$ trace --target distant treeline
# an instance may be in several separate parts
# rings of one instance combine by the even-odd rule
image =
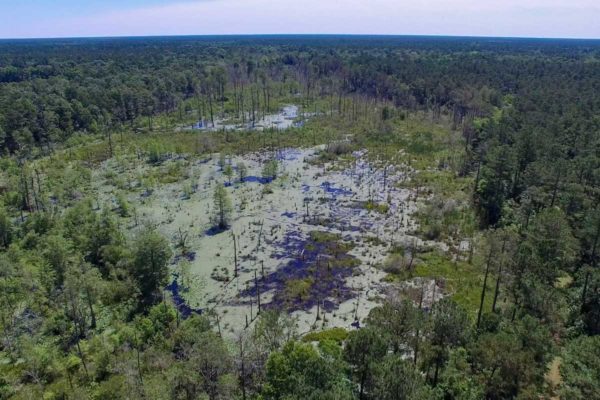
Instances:
[[[572,109],[591,114],[598,109],[599,61],[600,42],[551,40],[352,36],[254,36],[250,37],[203,37],[29,40],[0,42],[0,151],[5,153],[28,152],[33,148],[48,148],[78,132],[100,132],[138,119],[176,111],[186,100],[196,97],[202,104],[202,112],[207,119],[217,105],[222,109],[230,104],[236,113],[254,112],[269,105],[269,96],[282,97],[291,92],[307,99],[360,95],[390,101],[402,108],[452,114],[457,124],[490,114],[494,107],[500,107],[507,95],[514,95],[517,101],[516,107],[553,107],[559,101],[561,111]]]

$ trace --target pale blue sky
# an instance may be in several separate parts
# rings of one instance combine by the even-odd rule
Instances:
[[[600,38],[600,0],[13,0],[0,0],[0,38],[99,36],[223,34],[321,33],[449,35],[551,37],[586,38]]]

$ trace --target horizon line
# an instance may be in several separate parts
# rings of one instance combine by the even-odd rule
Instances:
[[[510,39],[551,40],[590,41],[600,41],[600,37],[574,37],[530,36],[504,36],[482,35],[455,35],[433,34],[387,34],[369,33],[365,34],[343,33],[234,33],[230,34],[175,34],[131,35],[66,36],[30,37],[0,37],[0,41],[50,40],[101,39],[133,39],[137,38],[141,39],[146,38],[196,38],[223,37],[227,38],[260,36],[265,37],[293,37],[312,36],[335,37],[365,37],[398,38],[446,38],[469,39]]]

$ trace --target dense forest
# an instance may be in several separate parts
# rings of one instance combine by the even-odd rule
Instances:
[[[235,36],[203,37],[23,40],[0,42],[0,399],[456,399],[600,399],[600,110],[600,41],[571,40],[340,36]],[[345,165],[353,152],[367,148],[387,180],[388,165],[410,165],[411,179],[403,182],[419,201],[414,237],[443,244],[438,250],[415,244],[391,243],[379,268],[392,286],[420,276],[447,290],[427,307],[422,296],[388,294],[352,330],[339,327],[299,332],[286,306],[261,309],[259,292],[256,316],[234,337],[223,331],[219,314],[189,308],[174,291],[165,290],[173,275],[185,280],[181,259],[188,255],[187,232],[168,238],[142,219],[128,196],[188,177],[184,170],[207,157],[217,156],[225,183],[242,185],[248,172],[242,163],[232,166],[231,157],[255,152],[324,145],[317,162],[331,166]],[[307,120],[286,131],[253,129],[264,117],[294,103]],[[226,230],[234,208],[221,184],[208,194],[214,200],[215,226]],[[102,204],[97,189],[98,171],[116,187],[111,204]],[[245,125],[249,129],[187,129],[198,122],[216,127],[225,117]],[[130,164],[147,167],[137,186],[121,178]],[[279,178],[276,158],[265,161],[261,179],[271,183]],[[384,217],[390,213],[386,205],[369,202],[364,206]],[[333,239],[314,236],[314,242],[332,246]],[[204,189],[190,186],[188,198]],[[293,288],[300,298],[311,289]],[[341,249],[329,250],[341,260]]]

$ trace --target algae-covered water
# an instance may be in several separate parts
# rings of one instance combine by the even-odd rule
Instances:
[[[252,324],[259,310],[278,308],[286,310],[297,318],[300,332],[323,327],[350,327],[359,325],[385,294],[389,285],[382,280],[386,274],[379,267],[393,246],[404,246],[419,240],[409,234],[415,229],[414,213],[417,206],[410,184],[411,168],[393,166],[379,167],[370,161],[367,151],[354,152],[341,160],[324,162],[318,157],[325,147],[303,149],[295,148],[230,157],[224,161],[235,170],[231,179],[225,175],[217,153],[208,159],[169,160],[161,168],[168,171],[169,163],[183,163],[185,172],[174,182],[156,185],[150,193],[142,188],[133,190],[127,197],[135,209],[137,225],[151,223],[173,243],[175,256],[171,267],[173,274],[167,289],[184,317],[196,311],[217,313],[223,331],[234,333]],[[234,205],[230,225],[226,230],[213,230],[210,216],[214,213],[213,196],[215,185],[224,185]],[[273,180],[262,177],[263,164],[273,159],[279,162],[278,177]],[[96,178],[101,199],[112,199],[114,189],[103,182],[99,171]],[[149,175],[153,167],[145,164],[128,173],[140,177]],[[247,176],[240,182],[237,167],[242,162],[247,168]],[[186,238],[185,249],[174,248],[184,234]],[[132,232],[137,228],[130,220]]]

